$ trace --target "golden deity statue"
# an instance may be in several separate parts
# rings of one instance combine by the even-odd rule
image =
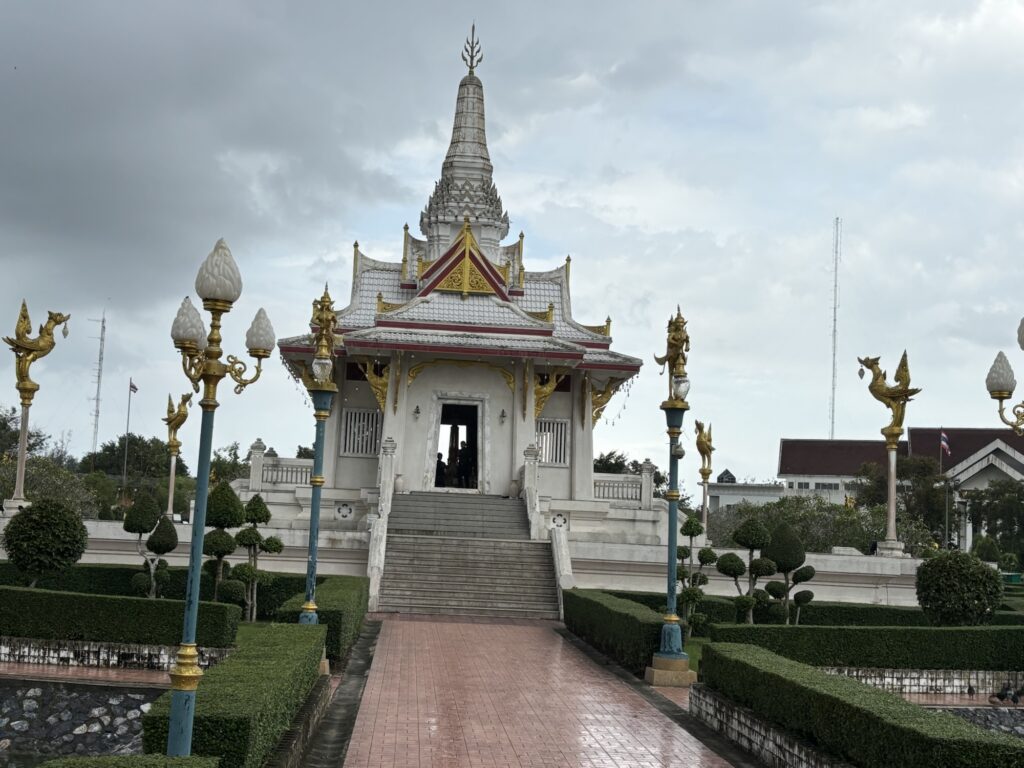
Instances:
[[[670,373],[685,372],[685,366],[687,362],[687,354],[690,350],[690,341],[685,321],[677,305],[677,315],[668,321],[667,347],[665,355],[653,357],[660,367],[663,374],[667,364]]]
[[[322,297],[313,301],[313,308],[311,324],[318,328],[316,335],[317,354],[327,357],[333,357],[335,339],[334,334],[336,323],[336,313],[333,306],[333,300],[329,294],[327,285],[325,283],[325,289]]]
[[[50,311],[46,323],[40,326],[39,335],[34,338],[30,337],[32,326],[26,303],[24,299],[16,325],[14,337],[4,337],[4,341],[9,345],[16,357],[16,387],[20,392],[22,405],[30,405],[33,397],[39,386],[31,380],[29,373],[32,363],[50,353],[55,345],[54,330],[57,325],[63,325],[63,336],[67,338],[68,332],[67,323],[71,316]]]
[[[711,463],[712,453],[715,449],[712,443],[712,434],[711,425],[709,424],[706,431],[703,422],[696,420],[696,446],[701,459],[701,467],[699,471],[702,478],[706,482],[712,471]]]
[[[891,411],[891,423],[881,431],[888,441],[902,433],[906,404],[922,389],[910,387],[910,374],[905,350],[895,372],[895,385],[886,384],[887,373],[879,367],[879,357],[857,358],[860,364],[872,372],[872,377],[868,387],[870,393]]]

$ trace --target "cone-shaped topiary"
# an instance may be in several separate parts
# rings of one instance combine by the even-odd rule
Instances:
[[[984,562],[991,563],[998,562],[1000,557],[1000,549],[995,539],[989,536],[982,536],[975,541],[971,552]]]
[[[220,482],[209,495],[207,505],[206,526],[223,529],[240,527],[245,521],[245,510],[237,495],[227,482]]]
[[[254,525],[259,525],[268,523],[271,518],[271,514],[266,504],[260,495],[256,494],[246,503],[245,508],[244,522]]]
[[[61,502],[54,499],[42,498],[33,503],[31,507],[23,508],[13,515],[0,535],[0,545],[7,553],[8,559],[16,569],[31,580],[31,587],[41,577],[62,572],[74,565],[85,551],[88,541],[88,534],[79,514]]]
[[[127,532],[137,534],[140,540],[142,535],[149,534],[155,527],[161,514],[155,498],[150,493],[140,493],[136,498],[133,505],[126,511],[122,525],[123,529]]]
[[[178,537],[173,522],[162,514],[152,533],[146,540],[146,548],[158,556],[161,556],[174,550],[178,545]]]
[[[232,554],[237,548],[234,537],[226,531],[219,527],[205,534],[203,541],[203,554],[215,558],[216,564],[215,568],[214,597],[215,602],[219,597],[219,588],[223,575],[223,561],[226,556]]]
[[[770,543],[763,548],[763,555],[773,560],[779,573],[783,575],[784,592],[780,596],[771,595],[782,602],[785,624],[790,624],[790,592],[797,582],[792,574],[803,565],[806,559],[806,553],[805,548],[796,530],[787,523],[783,522],[772,531]],[[814,575],[813,567],[809,574]]]

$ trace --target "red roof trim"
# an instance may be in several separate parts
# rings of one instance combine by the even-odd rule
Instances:
[[[596,363],[585,363],[577,367],[582,370],[607,370],[631,372],[635,374],[639,372],[641,365],[631,366],[624,364],[623,365]]]
[[[582,346],[595,349],[608,350],[610,347],[610,342],[578,341],[573,342],[579,344]]]
[[[583,357],[580,353],[521,350],[511,350],[499,347],[457,347],[448,345],[399,343],[379,343],[366,340],[352,340],[346,342],[347,346],[354,348],[364,347],[386,349],[401,351],[415,351],[442,352],[469,355],[479,354],[490,355],[500,354],[517,357],[533,357],[572,360],[579,360]]]
[[[446,278],[462,260],[462,250],[466,248],[470,261],[474,264],[497,295],[507,302],[509,298],[506,288],[499,272],[482,253],[475,249],[466,247],[465,236],[458,238],[446,252],[425,271],[422,277],[426,283],[416,296],[426,296],[433,292],[438,284]]]
[[[476,324],[463,324],[428,322],[414,322],[378,319],[376,323],[377,327],[387,327],[419,329],[459,331],[465,331],[468,326],[476,331],[502,334],[553,337],[553,329],[535,328],[518,328],[502,326],[488,326]]]

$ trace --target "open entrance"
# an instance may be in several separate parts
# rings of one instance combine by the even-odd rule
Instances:
[[[437,444],[438,453],[434,487],[477,489],[479,467],[478,406],[453,403],[442,403],[440,424]]]

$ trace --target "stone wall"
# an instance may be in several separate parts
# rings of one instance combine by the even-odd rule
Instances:
[[[1024,711],[1014,708],[995,708],[987,707],[953,708],[944,710],[988,730],[1001,732],[1024,738]]]
[[[756,756],[769,768],[852,768],[849,764],[830,757],[820,752],[812,745],[765,721],[750,709],[738,705],[702,685],[692,685],[689,694],[689,712],[734,743]]]
[[[17,681],[0,681],[0,755],[90,755],[133,754],[141,752],[142,716],[163,691],[150,689]]]
[[[900,694],[967,694],[969,685],[973,685],[979,697],[986,700],[989,695],[998,691],[1008,682],[1016,691],[1024,685],[1024,672],[1020,671],[934,670],[853,668],[845,667],[822,667],[824,672],[850,677],[873,687]]]
[[[173,666],[177,649],[172,646],[109,643],[101,642],[0,637],[0,662],[92,667],[111,667],[137,669],[168,670]],[[230,649],[199,648],[199,665],[204,668],[211,666],[224,658],[230,653]]]

